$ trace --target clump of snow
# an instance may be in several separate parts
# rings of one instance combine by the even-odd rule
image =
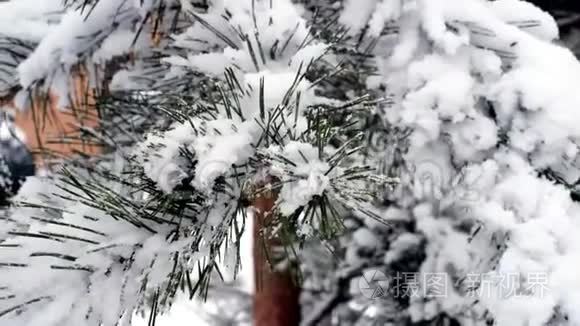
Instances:
[[[20,0],[18,1],[5,1],[0,4],[0,35],[27,41],[40,41],[59,21],[61,16],[65,10],[62,0],[48,0],[40,2],[32,0]]]
[[[579,205],[570,199],[569,189],[539,176],[538,172],[549,168],[571,184],[578,179],[577,152],[579,143],[578,93],[572,89],[580,82],[580,64],[570,51],[552,43],[558,36],[557,26],[553,18],[533,5],[519,0],[480,1],[474,0],[464,1],[425,0],[402,8],[398,45],[384,58],[383,81],[396,102],[386,109],[385,117],[391,124],[412,129],[406,160],[411,167],[407,192],[400,193],[395,204],[411,212],[419,230],[426,238],[426,257],[421,266],[422,275],[436,272],[463,278],[470,273],[495,273],[497,278],[512,272],[522,276],[517,286],[530,287],[532,275],[544,275],[545,294],[538,290],[511,295],[478,297],[477,303],[456,284],[450,283],[446,297],[432,301],[412,300],[409,312],[414,320],[426,320],[440,313],[459,317],[462,311],[487,310],[497,325],[545,325],[558,310],[572,320],[579,320],[575,310],[570,308],[578,300],[563,293],[564,268],[572,268],[566,261],[577,261],[577,240],[569,235],[577,233]],[[407,245],[404,237],[395,242],[386,261],[395,261]],[[502,293],[504,284],[498,282],[491,285],[495,294]],[[567,293],[579,292],[574,281],[567,285]],[[457,230],[468,225],[472,234]]]
[[[278,177],[283,184],[279,194],[277,206],[282,214],[286,216],[290,215],[300,207],[305,205],[315,196],[321,196],[329,187],[329,177],[327,174],[330,168],[327,162],[321,161],[319,156],[318,149],[309,144],[293,141],[281,148],[275,146],[268,149],[271,155],[284,157],[286,161],[294,162],[295,166],[292,167],[292,173],[288,173],[286,165],[282,166],[273,165],[270,169],[272,175]]]
[[[344,1],[339,21],[355,35],[367,27],[371,36],[380,37],[385,24],[394,24],[399,31],[375,49],[374,61],[382,73],[367,80],[368,87],[386,86],[393,103],[383,109],[386,123],[410,132],[402,159],[406,162],[401,184],[390,194],[390,207],[380,212],[387,220],[412,222],[416,229],[395,237],[383,259],[389,265],[424,244],[425,256],[417,270],[422,275],[444,273],[449,286],[447,296],[411,298],[407,312],[413,321],[429,320],[439,314],[468,319],[466,312],[486,311],[498,325],[545,325],[557,311],[567,316],[570,325],[580,322],[578,308],[580,288],[576,266],[580,258],[580,205],[571,199],[568,187],[538,174],[549,169],[568,183],[576,182],[579,175],[580,116],[576,112],[580,106],[580,64],[570,51],[550,42],[559,37],[555,20],[535,6],[520,0],[482,1],[478,0]],[[278,179],[268,187],[278,186],[277,210],[288,217],[319,197],[329,195],[349,209],[358,206],[348,196],[365,198],[364,184],[343,177],[348,171],[329,159],[336,151],[315,146],[305,135],[308,129],[307,110],[315,104],[332,102],[317,95],[315,87],[303,77],[307,66],[328,52],[329,45],[316,41],[304,42],[312,36],[300,10],[289,1],[255,1],[216,0],[206,13],[194,13],[216,29],[212,31],[198,21],[172,37],[173,54],[165,59],[169,78],[191,72],[207,74],[225,96],[212,103],[213,110],[172,125],[163,132],[153,133],[132,152],[140,169],[166,194],[171,194],[180,186],[193,188],[202,199],[200,219],[188,227],[184,241],[171,241],[172,227],[147,220],[139,227],[90,205],[88,201],[70,201],[59,186],[36,178],[25,184],[23,198],[43,206],[44,213],[56,207],[59,221],[36,218],[33,207],[15,207],[14,219],[7,219],[0,235],[4,242],[0,280],[14,296],[0,302],[0,308],[8,309],[21,302],[30,302],[27,313],[10,315],[6,321],[17,324],[77,325],[81,323],[108,326],[131,318],[132,311],[143,302],[143,292],[163,285],[174,266],[173,255],[182,253],[191,265],[204,260],[214,239],[222,236],[230,223],[245,185],[236,183],[240,166],[252,177],[267,173]],[[112,0],[101,0],[87,19],[78,11],[70,10],[44,35],[40,28],[51,24],[35,18],[48,12],[40,7],[30,12],[26,35],[16,36],[36,40],[45,35],[38,47],[18,69],[20,83],[27,88],[48,77],[62,101],[67,99],[70,69],[84,59],[101,62],[126,51],[135,26],[159,1],[131,1],[120,4]],[[519,275],[517,295],[502,295],[502,283],[490,283],[492,295],[475,299],[455,280],[466,278],[471,273],[496,277],[510,273]],[[353,232],[353,246],[346,249],[347,264],[363,263],[356,252],[359,247],[374,250],[384,247],[376,233],[384,230],[374,220]],[[277,114],[288,118],[279,126],[275,145],[262,139],[266,117]],[[115,75],[115,88],[138,88],[130,70]],[[319,225],[305,222],[303,215],[297,214],[301,236],[310,236]],[[531,288],[533,277],[545,276],[545,293]],[[64,261],[79,272],[65,274],[56,267]],[[192,235],[202,238],[200,249],[190,252]],[[47,199],[39,189],[61,195]],[[428,290],[429,284],[419,282],[419,289]],[[227,191],[214,190],[227,183]],[[98,48],[89,58],[81,56]]]

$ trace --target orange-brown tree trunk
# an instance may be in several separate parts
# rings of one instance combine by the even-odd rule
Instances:
[[[18,109],[10,102],[4,104],[15,109],[15,121],[17,126],[22,129],[25,134],[28,147],[34,152],[37,163],[47,168],[50,164],[51,159],[58,159],[67,157],[76,152],[87,154],[96,154],[100,152],[99,146],[81,142],[78,136],[82,127],[92,128],[98,126],[98,115],[96,109],[95,90],[90,87],[87,74],[83,66],[77,66],[70,78],[71,88],[70,101],[70,107],[64,108],[57,107],[58,98],[51,93],[47,94],[36,92],[32,95],[32,107],[27,110]]]
[[[96,107],[96,94],[107,91],[108,84],[101,85],[102,89],[93,89],[90,85],[87,71],[83,65],[79,64],[72,72],[70,81],[71,85],[71,102],[68,108],[57,108],[58,98],[52,94],[47,94],[33,97],[33,109],[25,111],[16,108],[16,125],[22,129],[26,135],[27,145],[36,153],[35,157],[39,164],[47,165],[44,159],[51,156],[64,158],[78,152],[87,155],[95,155],[103,151],[100,145],[77,142],[68,143],[62,139],[66,137],[71,138],[80,132],[80,128],[85,127],[89,128],[98,126],[99,119]],[[151,47],[158,47],[167,34],[162,25],[163,15],[153,14],[149,22],[151,26]],[[104,73],[112,75],[118,70],[114,67],[106,67]],[[12,99],[9,95],[7,103],[0,98],[0,105],[13,106]],[[127,61],[134,60],[133,52],[127,54]]]
[[[255,292],[253,305],[254,323],[255,326],[297,326],[300,322],[300,310],[299,299],[300,289],[293,278],[290,272],[278,271],[273,271],[267,258],[267,249],[280,244],[279,240],[262,235],[262,231],[266,229],[272,218],[272,213],[277,196],[275,193],[267,192],[263,192],[254,199],[253,206],[255,210],[254,219],[253,250],[254,260]]]

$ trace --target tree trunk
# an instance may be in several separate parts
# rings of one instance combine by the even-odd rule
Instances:
[[[289,272],[279,271],[273,271],[267,258],[267,254],[264,248],[270,248],[281,243],[278,239],[273,239],[262,236],[262,231],[268,224],[272,217],[272,212],[277,198],[277,194],[269,192],[264,192],[255,198],[253,205],[255,210],[254,219],[254,239],[253,244],[255,287],[254,304],[253,309],[255,326],[297,326],[300,322],[300,310],[299,299],[300,289]],[[269,253],[272,250],[267,249]]]
[[[74,140],[66,142],[66,138],[78,138],[80,127],[92,128],[98,126],[98,115],[96,109],[95,90],[90,87],[86,70],[82,66],[78,66],[73,72],[70,81],[71,92],[70,97],[70,108],[57,108],[58,99],[55,95],[38,93],[32,103],[32,108],[24,111],[20,108],[16,108],[15,122],[17,126],[23,130],[26,135],[27,146],[36,154],[37,163],[48,168],[53,159],[59,160],[77,152],[89,155],[100,153],[100,147],[94,144],[89,144]],[[13,102],[7,104],[13,106]]]
[[[121,63],[133,62],[135,53],[129,52],[111,59],[105,66],[100,77],[100,85],[91,86],[86,68],[80,62],[72,71],[70,81],[71,91],[69,95],[71,100],[70,107],[66,108],[57,107],[58,98],[52,94],[42,94],[38,92],[33,95],[33,108],[26,111],[15,107],[13,102],[15,93],[20,89],[14,86],[14,93],[0,98],[0,106],[4,105],[16,109],[15,121],[17,126],[22,129],[25,134],[28,147],[36,153],[35,157],[38,163],[47,167],[51,164],[44,159],[51,157],[58,159],[66,158],[75,153],[81,153],[87,155],[95,155],[102,152],[102,146],[97,144],[91,144],[76,142],[59,141],[59,139],[76,135],[80,132],[79,127],[93,128],[99,125],[99,118],[96,106],[96,96],[101,92],[106,92],[110,81],[115,73],[122,68]],[[156,49],[170,32],[164,29],[162,22],[163,16],[155,11],[148,23],[151,23],[151,46]]]

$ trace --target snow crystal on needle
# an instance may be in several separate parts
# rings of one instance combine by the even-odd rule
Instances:
[[[281,166],[274,165],[269,169],[273,175],[281,179],[283,185],[280,191],[277,203],[281,213],[287,216],[291,215],[298,208],[307,204],[315,195],[320,195],[328,188],[329,182],[329,176],[325,175],[329,168],[328,163],[321,161],[319,157],[318,149],[309,144],[295,141],[291,141],[281,149],[277,146],[272,146],[268,149],[272,154],[282,156],[296,165],[292,167],[292,172],[289,176],[287,169],[287,165]]]
[[[210,191],[216,178],[225,174],[232,169],[232,165],[245,163],[253,153],[254,149],[252,143],[256,137],[256,129],[253,121],[236,124],[231,120],[225,119],[207,122],[208,134],[197,138],[192,145],[199,160],[195,168],[195,177],[191,184],[198,189]]]
[[[168,193],[172,191],[176,185],[180,183],[187,175],[183,169],[179,164],[180,147],[191,142],[195,139],[193,131],[188,123],[179,124],[162,135],[149,134],[145,142],[140,144],[135,152],[136,157],[140,162],[146,175],[152,180],[156,181],[160,188]]]

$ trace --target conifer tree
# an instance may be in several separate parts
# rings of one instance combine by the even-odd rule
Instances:
[[[83,124],[65,139],[99,147],[101,153],[81,153],[64,161],[53,176],[29,178],[0,222],[0,325],[127,325],[136,311],[147,311],[151,324],[181,293],[206,296],[220,264],[230,266],[235,276],[243,259],[239,252],[241,234],[253,231],[247,224],[248,215],[255,216],[256,283],[264,282],[264,292],[255,294],[255,325],[372,325],[574,325],[579,323],[577,272],[580,206],[577,202],[579,123],[577,115],[580,66],[572,52],[556,44],[559,34],[555,19],[535,6],[521,0],[327,0],[194,0],[70,0],[49,2],[24,16],[22,30],[5,28],[6,54],[13,45],[21,46],[6,64],[18,72],[4,82],[18,107],[42,114],[43,108],[30,99],[50,93],[64,110],[79,115],[70,79],[82,66],[88,93],[95,94],[93,124]],[[13,12],[23,9],[12,1],[0,4]]]
[[[109,86],[112,93],[97,105],[100,121],[94,128],[82,127],[78,139],[102,146],[106,153],[95,157],[82,156],[64,163],[56,177],[29,180],[5,228],[5,247],[15,249],[5,255],[6,275],[44,273],[45,281],[20,287],[7,278],[1,317],[14,322],[34,324],[42,318],[44,323],[110,325],[129,320],[137,307],[147,301],[153,316],[160,307],[170,304],[179,287],[192,294],[205,292],[218,259],[225,259],[236,270],[239,265],[238,245],[248,205],[255,207],[257,216],[269,217],[259,228],[260,242],[276,244],[262,248],[268,259],[262,269],[289,270],[300,243],[309,238],[330,238],[341,229],[339,209],[354,209],[373,214],[367,206],[373,193],[368,184],[384,182],[371,168],[355,164],[361,137],[348,138],[349,133],[356,134],[351,118],[353,111],[365,110],[370,101],[365,97],[345,102],[317,95],[316,90],[337,68],[336,59],[327,55],[329,46],[316,40],[291,3],[285,1],[213,4],[198,11],[170,2],[122,3],[102,1],[91,3],[71,3],[61,21],[18,67],[21,105],[32,104],[25,93],[43,91],[57,95],[59,106],[77,108],[69,99],[71,90],[68,80],[79,64],[85,67],[95,89],[104,64],[128,52],[118,44],[131,39],[131,64],[114,75]],[[165,35],[174,27],[177,34],[169,45],[155,39],[155,50],[147,36],[152,34]],[[258,204],[265,193],[276,193],[270,204],[262,207]],[[49,290],[42,284],[48,280],[53,284],[69,283]],[[102,281],[116,288],[113,292],[104,292]],[[104,294],[113,296],[104,308],[102,300]],[[172,13],[180,17],[170,22],[163,20]],[[40,316],[51,311],[52,321]],[[190,23],[177,27],[181,18]],[[72,313],[58,314],[64,308]],[[220,257],[224,245],[226,258]]]

